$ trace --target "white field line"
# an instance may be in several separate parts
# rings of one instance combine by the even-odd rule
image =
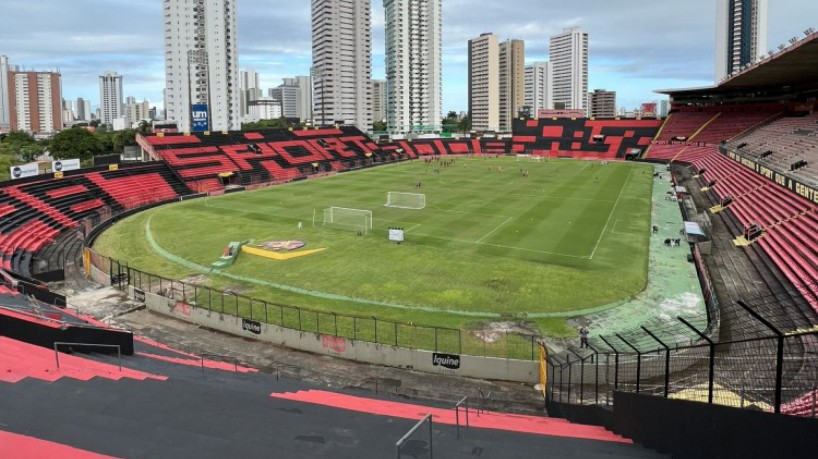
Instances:
[[[611,230],[611,233],[624,236],[641,237],[642,235],[643,234],[635,233],[622,232],[616,231],[616,229],[617,225],[620,220],[616,219],[614,224]]]
[[[421,224],[416,224],[416,225],[404,231],[407,233],[407,234],[421,226],[423,225]]]
[[[474,243],[479,244],[481,244],[483,240],[490,236],[497,231],[502,227],[508,223],[514,218],[510,217],[508,219],[499,225],[491,231]]]
[[[631,177],[632,169],[628,174],[626,181],[623,185],[618,196],[616,201],[602,230],[595,246],[591,254],[587,259],[592,260],[599,246],[604,235],[608,225],[620,201],[625,189],[627,186]]]

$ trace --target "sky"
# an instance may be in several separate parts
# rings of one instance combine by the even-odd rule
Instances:
[[[467,110],[467,41],[489,31],[503,39],[525,39],[527,63],[548,59],[549,37],[567,27],[578,26],[589,33],[589,89],[617,90],[617,106],[633,109],[641,103],[660,99],[655,89],[698,87],[714,83],[715,0],[523,0],[503,1],[481,0],[443,0],[443,112]],[[63,82],[63,96],[67,99],[86,98],[96,106],[99,98],[98,75],[109,70],[123,75],[124,94],[161,107],[164,84],[162,0],[1,0],[0,53],[8,56],[12,64],[28,70],[60,70]],[[311,61],[310,0],[238,0],[239,66],[259,72],[262,88],[277,87],[285,76],[308,75]],[[775,49],[793,37],[802,37],[805,29],[818,26],[818,0],[769,0],[768,49]],[[373,78],[384,77],[384,17],[382,0],[372,0]]]

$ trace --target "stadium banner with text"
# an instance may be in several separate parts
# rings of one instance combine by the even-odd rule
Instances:
[[[192,126],[192,132],[205,132],[209,130],[208,107],[206,104],[191,104]]]
[[[80,159],[68,159],[66,160],[58,160],[52,162],[52,170],[55,172],[64,172],[69,171],[76,170],[80,169]]]
[[[10,169],[10,175],[12,179],[19,179],[23,178],[32,177],[38,175],[39,171],[38,163],[29,163],[21,165],[13,166]]]
[[[818,204],[818,189],[805,184],[782,173],[771,169],[761,164],[756,161],[742,156],[732,151],[726,151],[727,156],[777,184],[790,190],[810,201]]]

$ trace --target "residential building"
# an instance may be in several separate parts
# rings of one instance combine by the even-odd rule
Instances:
[[[372,80],[372,104],[373,122],[385,122],[386,118],[386,80]]]
[[[259,74],[252,69],[240,70],[239,90],[240,96],[240,113],[242,117],[246,116],[249,112],[249,103],[262,97]]]
[[[371,32],[371,0],[312,0],[312,64],[311,75],[314,80],[314,97],[315,125],[343,124],[354,125],[365,131],[370,130],[372,123],[370,82],[372,69],[371,58],[372,37]]]
[[[91,121],[91,102],[81,97],[77,98],[74,104],[74,109],[76,120],[81,121]]]
[[[63,125],[67,125],[73,123],[75,119],[74,111],[73,109],[72,102],[68,100],[62,99],[62,121]]]
[[[9,73],[11,70],[8,57],[4,55],[0,55],[0,130],[9,130],[11,125],[10,116],[10,98],[12,93],[9,80]]]
[[[442,121],[442,0],[384,0],[385,18],[385,67],[387,79],[387,125],[389,133],[440,132]]]
[[[479,132],[492,131],[498,131],[500,126],[500,82],[499,59],[499,44],[498,37],[490,33],[484,33],[477,38],[470,40],[468,44],[468,86],[469,108],[472,129]]]
[[[11,71],[7,74],[10,88],[9,97],[9,109],[10,129],[30,132],[36,134],[50,134],[62,130],[62,112],[61,75],[55,72],[17,71]]]
[[[281,101],[282,109],[282,115],[287,118],[295,118],[304,121],[312,119],[312,83],[310,77],[306,76],[298,76],[293,78],[283,78],[283,84],[276,88],[273,88],[268,91],[268,96]]]
[[[553,68],[553,100],[556,108],[561,107],[568,110],[587,110],[588,76],[588,34],[584,32],[578,27],[566,28],[561,34],[550,37],[550,61]]]
[[[524,41],[511,39],[499,44],[499,117],[500,131],[505,132],[511,132],[513,119],[517,116],[525,101],[525,48]]]
[[[113,125],[113,120],[123,116],[123,96],[122,77],[115,72],[107,72],[99,76],[100,102],[100,106],[101,116],[100,120],[101,124]]]
[[[659,102],[659,111],[658,116],[661,118],[665,118],[668,116],[670,108],[670,103],[668,99],[664,99]]]
[[[602,89],[597,89],[588,94],[589,116],[595,118],[612,118],[616,116],[616,92]]]
[[[768,0],[716,0],[716,48],[715,81],[719,82],[748,65],[758,60],[767,50],[767,22]]]
[[[249,102],[249,115],[245,118],[246,122],[254,122],[266,119],[277,119],[283,117],[281,101],[271,97],[262,97]]]
[[[553,68],[550,62],[536,62],[525,67],[525,96],[524,105],[530,107],[532,114],[536,114],[540,110],[550,110],[554,108],[553,101]]]
[[[128,97],[126,100],[125,109],[124,113],[127,127],[132,127],[141,121],[145,120],[149,121],[153,119],[151,115],[151,109],[149,101],[145,99],[141,102],[137,102],[135,97]]]
[[[239,94],[237,18],[236,0],[164,0],[166,95],[166,116],[168,120],[176,122],[181,131],[219,131],[240,129],[240,99]]]

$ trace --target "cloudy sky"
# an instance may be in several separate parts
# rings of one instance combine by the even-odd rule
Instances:
[[[443,0],[444,111],[467,109],[466,42],[484,32],[492,32],[502,39],[516,38],[525,40],[527,61],[548,60],[548,37],[568,26],[581,26],[590,36],[590,87],[618,91],[618,105],[633,109],[641,102],[658,99],[652,90],[709,85],[713,82],[715,26],[715,0],[511,0]],[[8,55],[13,65],[39,70],[59,69],[62,73],[64,98],[84,97],[96,104],[99,98],[97,75],[110,69],[124,75],[124,94],[160,105],[164,82],[162,0],[1,0],[0,54]],[[310,0],[238,0],[240,66],[258,71],[264,88],[277,86],[283,77],[308,74],[311,58]],[[769,46],[770,50],[794,36],[802,37],[805,29],[818,26],[818,0],[769,0]],[[383,77],[383,0],[373,0],[373,78]]]

